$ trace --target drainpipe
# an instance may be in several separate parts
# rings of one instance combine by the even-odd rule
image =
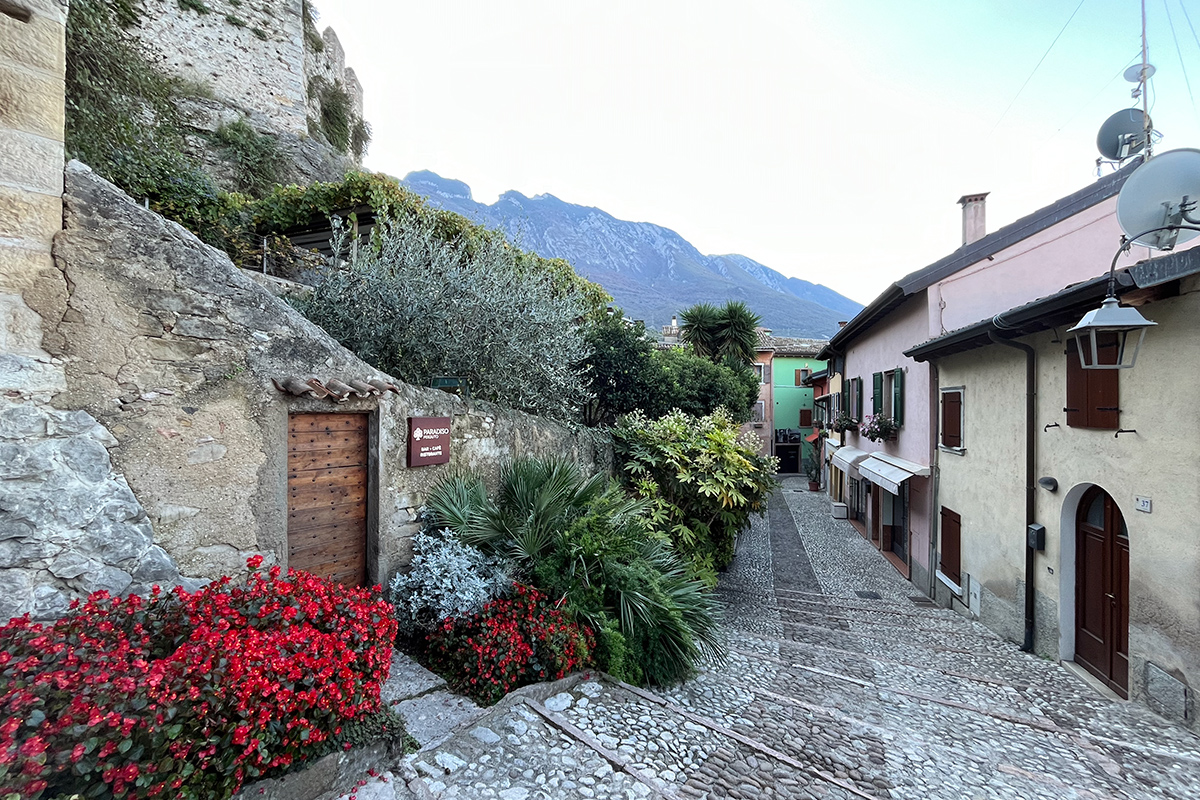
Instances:
[[[995,331],[988,331],[989,339],[994,343],[1024,351],[1026,358],[1026,528],[1035,521],[1035,392],[1036,388],[1035,351],[1031,346],[999,337]],[[1024,642],[1021,649],[1027,652],[1034,652],[1034,620],[1035,598],[1034,586],[1035,552],[1026,542]],[[1005,327],[994,317],[993,324],[998,328]]]
[[[930,406],[932,410],[931,429],[935,432],[932,438],[930,455],[932,488],[929,515],[929,544],[928,551],[929,579],[928,596],[936,601],[938,563],[937,562],[936,537],[935,532],[940,533],[940,450],[938,446],[940,409],[940,374],[936,363],[929,363],[930,387]]]

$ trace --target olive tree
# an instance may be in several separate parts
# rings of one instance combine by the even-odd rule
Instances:
[[[437,232],[433,223],[416,215],[381,221],[371,242],[347,248],[344,236],[334,250],[350,255],[328,272],[309,298],[296,304],[305,315],[370,364],[406,382],[426,386],[434,376],[465,376],[474,397],[562,420],[574,419],[590,395],[579,370],[588,353],[581,323],[590,308],[580,293],[564,288],[549,272],[530,268],[519,250],[497,235],[449,241]]]

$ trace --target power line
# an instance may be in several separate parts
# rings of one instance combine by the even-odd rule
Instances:
[[[1200,36],[1198,36],[1195,28],[1192,23],[1186,7],[1181,0],[1180,5],[1182,11],[1198,47],[1200,47]]]
[[[1014,97],[988,134],[994,133],[1004,119],[1033,77],[1073,19],[1086,0],[1081,0],[1064,25],[1033,69]]]
[[[1163,0],[1164,8],[1166,12],[1173,39],[1177,50],[1177,54],[1179,58],[1183,75],[1189,96],[1191,100],[1193,108],[1195,108],[1195,101],[1189,79],[1182,53],[1169,7],[1168,0]]]

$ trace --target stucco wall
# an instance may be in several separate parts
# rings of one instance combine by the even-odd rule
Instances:
[[[1116,196],[1109,198],[960,271],[929,287],[930,322],[927,339],[986,319],[1005,310],[1057,292],[1069,285],[1106,273],[1121,241],[1122,231],[1115,217]],[[1148,248],[1136,247],[1118,259],[1118,268],[1136,263],[1154,255]],[[1192,242],[1178,248],[1182,250],[1197,245]]]
[[[904,419],[902,427],[894,441],[873,442],[853,430],[846,432],[843,442],[867,452],[885,452],[924,466],[931,466],[929,409],[930,367],[903,356],[903,350],[925,339],[928,322],[925,293],[921,292],[909,298],[889,316],[852,342],[845,357],[845,379],[861,377],[863,382],[863,416],[871,414],[872,375],[876,372],[902,368],[904,372]],[[932,481],[926,478],[913,478],[908,481],[910,495],[909,550],[914,582],[922,588],[927,588],[930,515]]]
[[[1066,365],[1063,344],[1050,332],[1023,338],[1037,349],[1037,475],[1056,478],[1058,492],[1036,491],[1036,517],[1047,529],[1047,549],[1036,557],[1038,652],[1070,660],[1074,657],[1075,524],[1078,501],[1088,486],[1098,485],[1113,497],[1126,521],[1130,537],[1130,696],[1145,699],[1148,661],[1194,690],[1200,683],[1200,606],[1195,589],[1200,582],[1200,486],[1195,471],[1200,455],[1200,409],[1194,401],[1200,379],[1194,365],[1200,363],[1200,337],[1196,336],[1195,320],[1200,312],[1200,282],[1192,279],[1181,296],[1149,304],[1141,311],[1160,325],[1149,332],[1135,368],[1120,374],[1120,426],[1137,434],[1067,427],[1064,411]],[[962,569],[978,578],[989,591],[983,598],[982,620],[1001,631],[1020,630],[1023,613],[1024,541],[1023,451],[1024,393],[1021,353],[994,346],[939,360],[942,386],[965,385],[966,455],[941,454],[940,503],[962,514]],[[1135,495],[1152,499],[1152,513],[1135,511]]]
[[[369,367],[190,233],[141,207],[81,164],[72,161],[67,170],[65,229],[54,242],[57,265],[71,291],[65,312],[47,323],[49,345],[66,363],[67,388],[53,399],[61,409],[85,409],[116,438],[109,449],[114,463],[148,513],[156,541],[188,574],[210,577],[240,569],[247,554],[263,552],[286,565],[287,475],[287,425],[289,412],[370,412],[377,441],[379,492],[369,501],[377,519],[371,579],[382,580],[407,563],[416,512],[430,487],[452,469],[468,466],[494,482],[501,466],[520,454],[559,455],[575,460],[589,470],[608,467],[607,450],[552,422],[479,404],[469,407],[452,394],[400,384],[398,392],[336,404],[328,400],[302,399],[276,391],[270,379],[290,376],[350,379],[390,378]],[[404,466],[408,416],[453,416],[451,464],[410,470]]]

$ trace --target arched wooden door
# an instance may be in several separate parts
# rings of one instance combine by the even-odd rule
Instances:
[[[1122,514],[1110,496],[1097,486],[1086,491],[1081,501],[1077,518],[1076,623],[1076,661],[1122,697],[1128,698],[1129,536]]]

